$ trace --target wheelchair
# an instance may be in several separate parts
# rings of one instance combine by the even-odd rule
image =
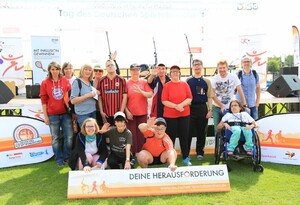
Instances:
[[[261,150],[259,138],[257,133],[253,128],[252,130],[252,134],[253,148],[252,155],[247,155],[243,145],[244,145],[245,141],[245,136],[244,138],[243,132],[241,132],[241,136],[237,147],[236,148],[232,157],[236,156],[240,156],[243,157],[249,161],[252,162],[253,166],[253,171],[258,172],[263,172],[264,170],[263,166],[259,163],[261,163]],[[215,160],[215,164],[219,164],[221,162],[227,165],[228,172],[229,171],[231,171],[231,167],[228,164],[230,157],[228,154],[228,149],[227,149],[232,132],[229,130],[224,128],[220,130],[219,129],[217,134],[215,137],[215,151],[214,156]]]

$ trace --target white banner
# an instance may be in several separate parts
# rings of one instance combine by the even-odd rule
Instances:
[[[0,128],[1,132],[0,137],[0,168],[7,167],[36,163],[48,160],[53,156],[52,142],[52,138],[50,132],[49,126],[43,122],[39,120],[27,117],[17,116],[0,116]]]
[[[31,38],[32,50],[33,80],[33,84],[41,84],[42,81],[47,77],[48,71],[48,66],[50,62],[55,61],[59,63],[60,63],[61,59],[60,37],[58,36],[32,36]]]
[[[130,196],[142,196],[163,195],[189,193],[208,192],[226,192],[230,191],[230,184],[226,165],[212,165],[210,166],[192,166],[178,167],[176,171],[172,172],[167,168],[152,168],[142,169],[120,170],[94,170],[88,173],[81,171],[69,171],[68,192],[68,199],[85,198],[127,197]]]
[[[4,82],[15,82],[15,84],[18,88],[18,93],[25,93],[25,87],[24,68],[23,55],[22,46],[22,42],[21,38],[16,38],[8,37],[6,38],[0,37],[0,80]]]
[[[261,89],[266,87],[267,75],[267,50],[263,47],[262,43],[262,39],[265,35],[246,35],[244,36],[240,36],[239,44],[240,52],[240,59],[245,58],[243,57],[248,57],[253,60],[252,61],[252,69],[256,70],[259,75]]]
[[[287,114],[281,114],[268,116],[260,119],[257,122],[259,126],[257,130],[258,135],[260,139],[261,149],[262,161],[269,162],[277,163],[288,164],[300,165],[300,129],[299,125],[300,117],[300,113],[289,113]]]

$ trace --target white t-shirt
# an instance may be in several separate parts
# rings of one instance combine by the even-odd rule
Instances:
[[[238,122],[247,123],[251,123],[255,120],[246,112],[232,113],[229,113],[229,112],[225,114],[222,118],[222,122]]]
[[[215,91],[216,96],[220,102],[224,105],[226,109],[230,109],[229,108],[230,101],[234,99],[234,91],[236,87],[236,86],[241,85],[241,83],[237,75],[230,73],[228,73],[226,77],[223,78],[219,75],[215,75],[212,79],[212,86]],[[215,102],[213,102],[215,106],[217,106]]]

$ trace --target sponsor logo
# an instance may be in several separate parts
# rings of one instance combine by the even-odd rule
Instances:
[[[18,126],[14,129],[13,135],[15,142],[14,144],[15,148],[19,148],[42,143],[42,139],[39,135],[37,130],[32,126],[28,124],[22,124]]]
[[[21,159],[23,157],[23,153],[19,152],[17,153],[7,154],[6,157],[10,160]]]
[[[35,158],[36,157],[40,157],[45,154],[45,155],[49,155],[48,154],[47,148],[45,151],[35,152],[29,152],[30,156],[30,157]]]
[[[288,151],[284,154],[288,156],[288,158],[292,158],[296,156],[296,154],[297,153]]]

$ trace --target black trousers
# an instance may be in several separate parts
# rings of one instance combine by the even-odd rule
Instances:
[[[190,110],[189,138],[188,140],[189,142],[188,146],[190,151],[191,144],[192,140],[192,136],[197,138],[196,147],[196,151],[197,155],[204,155],[204,149],[206,141],[207,130],[208,120],[206,117],[208,111],[207,106],[206,104],[198,104],[194,105],[191,105]]]
[[[165,118],[165,119],[167,123],[167,127],[166,132],[169,136],[173,142],[175,148],[175,142],[177,136],[179,139],[180,144],[181,152],[183,159],[184,159],[189,156],[189,146],[188,148],[189,143],[188,138],[189,140],[189,124],[190,116],[185,116],[187,117],[171,118]]]

